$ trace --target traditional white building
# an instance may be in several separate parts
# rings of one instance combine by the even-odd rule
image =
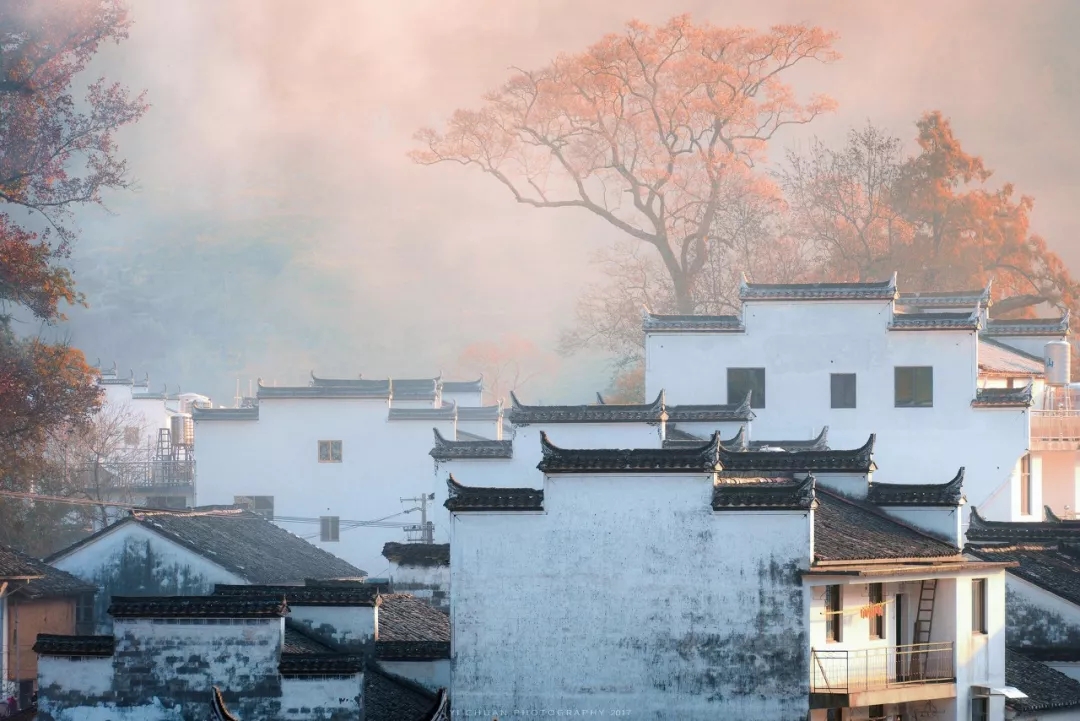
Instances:
[[[451,478],[447,506],[451,513],[451,612],[454,713],[485,718],[553,714],[558,710],[670,718],[870,718],[1003,719],[1005,686],[1004,563],[979,561],[960,554],[961,473],[947,483],[891,485],[874,482],[873,438],[852,450],[730,450],[715,435],[709,443],[676,444],[662,449],[601,450],[559,448],[543,433],[539,439],[542,476],[533,487],[479,487]]]
[[[259,385],[257,398],[242,408],[195,408],[194,419],[199,448],[199,499],[203,503],[245,504],[314,544],[379,576],[388,564],[380,555],[386,543],[407,540],[403,529],[410,528],[419,541],[447,543],[447,525],[431,515],[436,511],[432,497],[438,484],[430,471],[431,427],[448,438],[501,438],[502,414],[501,406],[481,406],[482,381],[459,382],[431,379],[326,379],[313,376],[310,386],[274,387]]]
[[[1049,320],[989,320],[990,290],[901,295],[894,279],[886,282],[800,285],[742,284],[742,313],[731,316],[646,316],[646,394],[651,398],[663,390],[668,404],[737,403],[752,391],[754,437],[810,438],[827,425],[831,443],[843,447],[860,443],[870,428],[881,439],[876,451],[885,480],[901,483],[932,476],[943,468],[967,467],[967,494],[986,517],[1002,520],[1038,520],[1043,502],[1062,513],[1077,507],[1080,496],[1077,456],[1080,426],[1074,410],[1055,407],[1044,391],[1055,380],[1043,357],[1048,342],[1066,338],[1069,317]],[[1058,383],[1067,383],[1068,346],[1057,369]]]

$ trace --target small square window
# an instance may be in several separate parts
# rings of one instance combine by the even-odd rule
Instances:
[[[765,368],[727,368],[727,397],[729,405],[742,403],[746,396],[747,392],[751,392],[751,408],[765,408],[766,403]]]
[[[320,440],[318,443],[318,458],[320,463],[340,463],[342,460],[342,441],[338,440]]]
[[[933,367],[895,367],[895,407],[933,407]]]
[[[320,518],[320,542],[339,542],[339,517],[335,516],[325,516]]]
[[[831,408],[856,408],[856,374],[848,373],[835,373],[831,375]]]

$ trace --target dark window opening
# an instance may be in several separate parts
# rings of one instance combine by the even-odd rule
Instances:
[[[884,638],[884,621],[883,584],[879,583],[869,584],[869,603],[871,606],[871,613],[869,617],[869,636],[873,639],[880,639]]]
[[[842,638],[843,612],[842,607],[842,587],[838,585],[831,585],[826,587],[826,641],[831,642],[840,642]]]
[[[765,368],[728,368],[727,373],[727,396],[729,404],[739,404],[745,399],[747,392],[751,392],[751,408],[766,408]]]
[[[856,375],[845,373],[835,373],[831,375],[831,408],[856,408]]]
[[[318,458],[319,462],[342,462],[342,441],[338,440],[318,441]]]
[[[94,627],[95,596],[91,593],[78,595],[76,606],[76,629],[75,633],[78,635],[93,635]]]
[[[985,697],[977,697],[972,699],[971,714],[972,721],[989,721],[989,699]]]
[[[987,579],[973,579],[972,584],[972,633],[987,634]]]
[[[884,705],[875,705],[869,707],[869,721],[886,721],[887,719],[884,708]]]
[[[895,367],[895,407],[933,407],[933,367]]]

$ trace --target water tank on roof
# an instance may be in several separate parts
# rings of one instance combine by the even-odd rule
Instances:
[[[1071,379],[1071,346],[1068,341],[1058,340],[1049,342],[1045,346],[1044,358],[1045,364],[1046,384],[1054,386],[1067,386]]]
[[[172,415],[170,422],[170,434],[174,445],[190,447],[194,445],[194,425],[192,415],[185,413]]]

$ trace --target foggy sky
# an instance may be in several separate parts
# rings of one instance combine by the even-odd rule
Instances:
[[[1035,198],[1034,227],[1080,273],[1075,196],[1080,180],[1080,145],[1073,130],[1080,108],[1080,48],[1073,42],[1080,6],[1068,1],[965,0],[888,2],[783,0],[724,2],[632,0],[397,0],[393,2],[269,0],[134,0],[131,39],[102,53],[93,69],[148,91],[152,109],[138,125],[120,134],[121,152],[129,159],[138,190],[108,198],[112,214],[87,211],[75,261],[84,265],[108,247],[127,255],[169,241],[169,229],[197,218],[208,243],[227,243],[237,229],[287,226],[294,261],[327,282],[314,288],[292,288],[279,276],[264,290],[344,339],[339,350],[313,353],[283,337],[245,364],[246,374],[300,383],[312,367],[322,374],[409,375],[447,371],[464,343],[514,332],[552,348],[559,329],[570,323],[578,291],[596,272],[586,261],[618,233],[584,211],[519,208],[495,181],[460,166],[415,167],[405,156],[418,126],[440,123],[454,108],[478,106],[482,92],[501,83],[509,66],[539,67],[560,51],[577,51],[634,17],[656,24],[684,11],[719,24],[815,23],[840,32],[841,62],[801,69],[795,79],[799,93],[825,92],[839,100],[840,110],[805,129],[782,135],[770,154],[779,159],[785,146],[813,134],[832,141],[869,119],[909,141],[922,111],[942,109],[967,150],[983,156],[998,182],[1009,181]],[[77,313],[72,337],[88,354],[149,371],[172,384],[210,385],[218,401],[235,379],[207,377],[197,364],[180,367],[152,360],[128,340],[81,332]],[[545,401],[585,398],[607,380],[602,366],[594,359],[565,362],[559,379],[537,389]],[[208,269],[227,285],[236,265]],[[280,330],[263,319],[270,337]]]

